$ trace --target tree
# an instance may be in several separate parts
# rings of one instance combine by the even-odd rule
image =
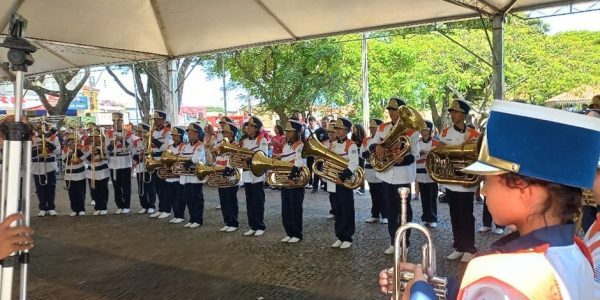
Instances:
[[[136,101],[138,105],[143,122],[149,123],[149,114],[151,106],[157,110],[165,110],[173,114],[177,114],[181,105],[185,78],[191,65],[199,63],[199,57],[189,57],[176,61],[176,87],[169,86],[170,81],[168,69],[170,62],[146,62],[136,63],[134,83],[137,90],[137,96]],[[136,97],[136,93],[125,86],[114,71],[118,70],[122,75],[130,73],[132,69],[131,63],[126,65],[106,66],[107,71],[124,92],[133,97]],[[174,102],[172,99],[172,89],[177,90],[178,101],[176,106],[171,106]]]
[[[64,115],[66,112],[69,106],[89,77],[90,75],[90,69],[85,67],[83,76],[77,82],[72,89],[67,88],[80,72],[82,70],[72,71],[67,71],[58,73],[54,73],[48,77],[44,75],[35,76],[24,81],[24,87],[35,92],[49,115]],[[50,89],[45,87],[45,81],[49,79],[55,81],[58,86],[58,91]],[[54,107],[49,102],[47,98],[48,95],[58,97],[58,101]]]
[[[284,125],[293,110],[308,111],[317,101],[329,101],[324,96],[337,89],[342,83],[341,65],[342,45],[331,39],[323,39],[289,44],[268,46],[237,51],[205,61],[205,65],[210,77],[222,76],[220,59],[225,59],[225,67],[231,77],[230,81],[246,89],[252,97],[260,99],[259,110],[275,112]]]

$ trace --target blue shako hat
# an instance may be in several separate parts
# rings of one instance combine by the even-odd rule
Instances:
[[[287,123],[285,128],[284,131],[295,131],[299,134],[303,133],[304,131],[304,124],[301,123],[295,120],[291,120],[290,118]]]
[[[600,153],[600,118],[596,118],[555,109],[520,103],[496,100],[492,105],[486,133],[483,139],[482,145],[477,162],[462,170],[466,173],[482,175],[495,175],[510,172],[559,184],[581,188],[592,188]],[[579,148],[575,145],[586,145]]]

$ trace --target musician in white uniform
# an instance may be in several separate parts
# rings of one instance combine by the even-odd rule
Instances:
[[[85,166],[84,155],[81,144],[74,133],[70,133],[65,141],[65,145],[62,151],[62,156],[64,160],[64,176],[65,186],[68,192],[69,199],[72,212],[71,212],[70,216],[81,216],[85,215],[85,205],[86,185]]]
[[[203,193],[203,182],[198,179],[195,175],[182,175],[180,178],[180,184],[182,187],[182,193],[190,215],[190,221],[184,226],[190,228],[195,228],[203,225],[204,198]],[[205,134],[200,124],[195,122],[190,124],[187,128],[188,137],[189,141],[184,147],[179,154],[181,158],[189,158],[192,160],[183,166],[189,170],[194,170],[194,166],[199,163],[205,164],[206,159],[205,148],[202,142],[204,138]]]
[[[123,129],[123,114],[119,112],[112,113],[113,127],[107,131],[105,139],[105,150],[108,156],[111,179],[113,186],[115,202],[117,207],[115,214],[126,214],[130,212],[131,193],[131,170],[132,166],[131,151],[134,136],[133,132]]]
[[[107,205],[109,192],[108,189],[108,181],[110,174],[108,167],[108,161],[101,144],[104,137],[101,133],[100,128],[96,128],[90,133],[88,145],[84,147],[84,157],[87,161],[86,176],[89,182],[91,198],[94,203],[94,207],[95,211],[92,215],[107,215]]]
[[[225,232],[233,232],[237,230],[239,226],[238,219],[238,212],[239,214],[237,193],[239,188],[239,183],[229,187],[218,187],[220,205],[225,225],[220,231]],[[215,165],[226,167],[221,176],[228,177],[232,177],[234,170],[230,162],[230,153],[220,153],[215,160]],[[224,137],[228,139],[231,143],[235,143],[235,137],[239,129],[233,123],[229,123],[222,126],[222,128]],[[239,170],[239,171],[241,175],[241,170]]]
[[[415,182],[416,176],[416,166],[415,162],[419,155],[419,141],[420,133],[416,130],[408,128],[405,133],[411,143],[409,152],[404,156],[397,156],[394,166],[385,171],[376,173],[378,178],[382,180],[382,185],[385,204],[384,205],[388,222],[388,231],[390,238],[390,245],[383,253],[390,255],[394,253],[394,247],[393,245],[395,233],[400,225],[400,217],[403,213],[401,210],[401,201],[398,188],[405,188],[411,189],[411,183]],[[400,118],[399,111],[400,107],[406,105],[405,101],[396,97],[391,97],[386,108],[389,114],[391,121],[380,125],[370,147],[374,155],[380,157],[388,150],[379,145],[387,136],[390,131],[398,122],[403,122]],[[409,191],[407,206],[407,221],[411,223],[413,215],[412,208],[410,202],[411,196]],[[406,236],[408,242],[410,236],[410,230]]]
[[[372,204],[371,213],[371,217],[367,218],[366,223],[373,223],[379,221],[384,224],[387,224],[387,220],[385,216],[383,191],[382,182],[377,176],[375,171],[370,163],[371,153],[369,150],[374,141],[373,140],[378,128],[384,121],[375,118],[370,120],[369,126],[370,136],[365,137],[360,148],[361,155],[365,160],[365,179],[369,185]]]
[[[355,231],[355,221],[354,194],[352,190],[341,184],[351,178],[359,167],[358,153],[358,149],[355,143],[346,136],[351,131],[352,123],[349,119],[341,117],[336,120],[335,127],[337,131],[337,140],[333,142],[331,150],[343,158],[348,160],[348,166],[340,173],[337,182],[328,182],[328,191],[334,192],[335,222],[334,227],[337,240],[330,246],[334,248],[346,249],[351,247],[353,241],[352,237]]]
[[[304,186],[300,187],[281,187],[282,211],[282,219],[283,225],[286,235],[280,242],[296,243],[302,239],[302,228],[303,222],[302,218],[303,212]],[[300,170],[305,164],[301,154],[303,148],[303,144],[300,137],[305,128],[303,124],[294,120],[289,120],[284,130],[286,135],[286,142],[279,157],[280,161],[291,162],[294,166],[288,179],[293,180],[298,178],[300,174]]]
[[[162,200],[163,203],[169,203],[167,205],[173,208],[174,216],[168,223],[178,224],[184,221],[185,201],[185,197],[183,193],[183,188],[180,182],[180,175],[169,175],[169,177],[165,178],[162,187],[165,193],[168,193],[168,199]],[[181,127],[173,127],[171,131],[171,135],[173,143],[166,149],[178,157],[183,151],[185,144],[183,141],[185,133],[185,128]],[[162,213],[158,217],[158,219],[164,219],[170,217],[170,213]],[[164,173],[171,173],[170,171]]]
[[[419,190],[422,207],[422,211],[421,220],[424,225],[433,228],[437,227],[437,207],[438,185],[429,175],[426,168],[426,158],[429,152],[438,145],[438,141],[432,138],[433,122],[426,120],[427,129],[421,129],[421,137],[419,141],[420,156],[417,161],[417,182]]]
[[[33,141],[32,158],[31,171],[33,175],[36,191],[39,201],[39,211],[38,216],[42,217],[48,215],[53,216],[57,215],[55,208],[56,174],[58,170],[58,165],[56,160],[61,151],[60,142],[56,135],[49,132],[41,132],[41,127],[32,137]],[[42,144],[44,139],[46,149],[42,149]],[[46,129],[52,125],[46,124]],[[42,139],[42,133],[44,136]]]
[[[265,175],[257,177],[253,175],[251,171],[244,171],[242,175],[246,198],[247,212],[250,229],[244,233],[244,236],[262,236],[266,228],[264,221],[264,206],[265,200],[264,185]],[[258,134],[263,124],[259,118],[253,116],[248,119],[246,128],[248,136],[240,141],[240,147],[251,150],[254,152],[261,151],[268,154],[268,141],[264,136]],[[249,166],[249,162],[245,162],[245,166]]]
[[[151,141],[152,145],[152,156],[154,160],[160,161],[162,153],[173,143],[169,126],[165,126],[166,116],[166,112],[155,110],[153,115],[154,127],[152,133],[152,137]],[[152,176],[152,180],[154,181],[157,195],[159,202],[159,206],[158,211],[150,214],[150,217],[157,217],[162,216],[162,218],[166,218],[170,216],[172,208],[172,198],[163,187],[165,181],[159,178],[155,172]]]
[[[154,213],[155,208],[156,194],[155,185],[152,181],[152,174],[146,171],[145,160],[148,139],[146,135],[148,135],[150,130],[150,126],[146,124],[138,124],[136,128],[136,136],[133,141],[132,152],[132,160],[134,171],[136,175],[138,187],[138,192],[141,209],[140,208],[139,214]]]

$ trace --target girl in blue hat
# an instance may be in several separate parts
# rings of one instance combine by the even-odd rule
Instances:
[[[450,282],[447,297],[451,299],[593,299],[594,272],[592,260],[588,249],[580,239],[574,236],[575,225],[571,224],[581,205],[581,188],[591,188],[596,174],[596,164],[600,150],[600,120],[567,112],[514,102],[496,101],[493,105],[488,128],[477,162],[461,171],[486,177],[481,192],[486,197],[490,212],[499,225],[514,224],[518,230],[492,243],[490,251],[477,255],[468,265],[458,291]],[[402,263],[398,266],[403,271],[414,272],[414,279],[409,282],[405,292],[410,299],[437,299],[434,290],[429,284],[421,266],[410,263]],[[385,270],[380,273],[380,284],[383,292],[393,289],[391,278]],[[586,141],[587,148],[574,150],[571,145],[581,142],[582,135],[590,139]],[[536,141],[536,146],[524,147],[524,143],[531,143],[532,139]],[[555,136],[560,136],[565,140],[557,141]],[[520,138],[514,137],[517,131]]]

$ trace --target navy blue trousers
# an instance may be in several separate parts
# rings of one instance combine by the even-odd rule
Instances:
[[[36,189],[36,193],[38,197],[39,201],[39,209],[44,211],[53,210],[55,209],[55,201],[56,179],[56,171],[50,172],[45,175],[33,175]]]
[[[281,188],[282,210],[282,223],[287,236],[302,239],[303,215],[303,202],[305,189],[303,188]]]
[[[186,201],[185,201],[187,205],[190,216],[190,223],[197,223],[201,225],[203,224],[204,196],[203,198],[203,185],[200,183],[188,183],[183,186],[182,192]]]
[[[353,190],[347,188],[341,185],[336,185],[336,192],[332,194],[334,197],[334,211],[335,219],[334,228],[336,237],[341,241],[352,242],[352,237],[355,231],[355,219],[354,196]]]
[[[149,173],[146,172],[142,173],[138,173],[137,176],[138,192],[140,204],[142,208],[146,209],[155,208],[156,196],[155,179],[156,178]]]
[[[220,188],[218,189],[221,208],[222,213],[224,222],[226,226],[233,227],[239,227],[238,219],[238,215],[239,211],[237,193],[240,187],[236,185],[236,186],[225,188]]]
[[[265,230],[266,228],[264,221],[264,207],[265,201],[264,184],[262,181],[257,183],[244,183],[244,186],[246,198],[247,213],[249,225],[252,230]]]

